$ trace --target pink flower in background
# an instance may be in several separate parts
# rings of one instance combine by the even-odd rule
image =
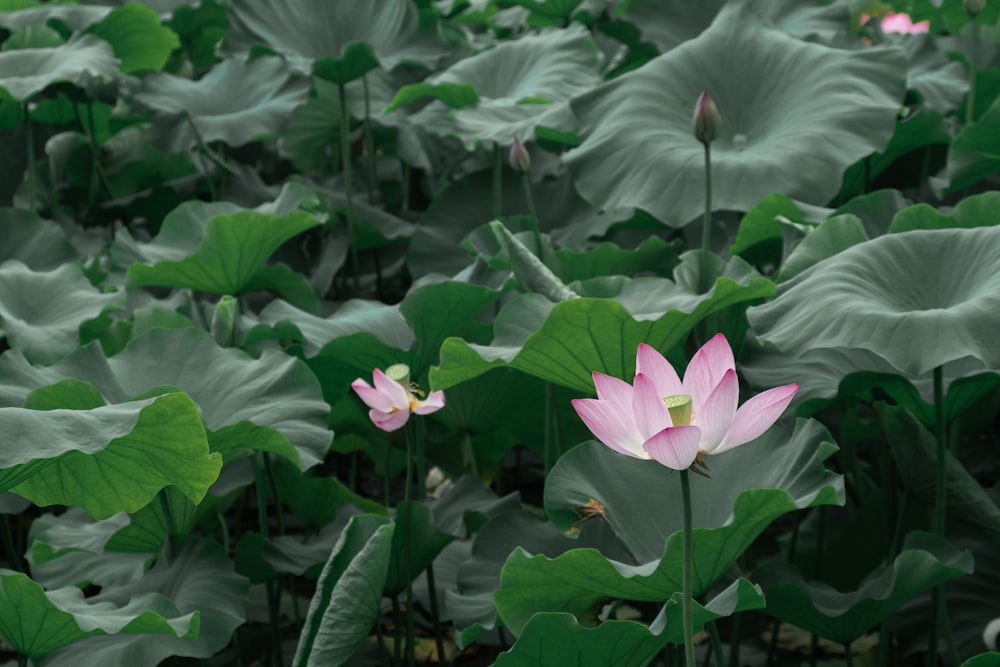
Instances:
[[[393,376],[399,375],[402,382],[394,379],[379,369],[374,369],[373,374],[374,388],[363,379],[359,378],[352,382],[351,386],[365,404],[370,408],[369,417],[378,428],[388,432],[397,430],[405,425],[411,413],[422,414],[432,413],[444,407],[445,399],[443,391],[431,392],[424,401],[417,396],[423,393],[409,385],[409,369],[404,365],[398,364],[387,369]]]
[[[913,23],[909,15],[902,13],[894,13],[890,12],[881,18],[881,27],[884,33],[895,33],[916,34],[929,32],[930,24],[928,20]],[[870,18],[868,14],[861,14],[860,19],[861,25],[865,25]]]
[[[738,408],[739,389],[733,353],[725,337],[720,333],[707,342],[692,358],[682,381],[670,363],[652,347],[640,343],[637,353],[636,372],[633,384],[597,372],[593,374],[598,399],[575,399],[572,403],[579,416],[598,439],[613,450],[633,458],[652,459],[672,469],[685,470],[697,463],[706,469],[701,454],[718,454],[755,439],[772,426],[787,407],[798,388],[797,383],[770,389],[752,398]]]

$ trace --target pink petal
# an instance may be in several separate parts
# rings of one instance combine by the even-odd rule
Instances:
[[[701,437],[700,429],[695,426],[679,426],[666,428],[653,436],[643,444],[643,448],[654,459],[663,465],[676,470],[684,470],[690,467],[696,458]]]
[[[700,411],[695,416],[695,422],[702,432],[701,436],[700,451],[710,454],[722,441],[730,428],[737,410],[739,395],[739,386],[735,371],[731,369],[726,372],[721,381],[705,402]]]
[[[645,375],[651,379],[661,399],[668,396],[686,393],[678,375],[673,367],[662,355],[649,345],[643,343],[638,346],[636,365],[636,372]]]
[[[635,376],[632,407],[633,416],[640,436],[644,441],[653,435],[672,425],[669,413],[651,379],[641,373]]]
[[[596,391],[599,399],[611,402],[626,411],[631,411],[633,389],[631,385],[621,379],[595,372],[592,375],[594,382]]]
[[[719,333],[702,346],[695,354],[687,368],[683,381],[684,393],[691,394],[694,412],[699,414],[705,402],[722,379],[726,372],[730,370],[735,370],[735,362],[732,350],[724,335]]]
[[[364,403],[370,408],[386,412],[392,409],[393,405],[392,400],[390,396],[371,387],[365,380],[359,378],[351,383],[351,386]]]
[[[755,439],[761,435],[776,422],[787,407],[799,388],[799,384],[790,384],[765,391],[752,398],[742,405],[737,411],[727,434],[722,443],[711,453],[717,454]]]
[[[638,435],[637,429],[631,415],[609,401],[590,399],[575,399],[570,401],[577,413],[598,440],[618,453],[637,458],[648,458],[642,450],[642,440]]]
[[[426,400],[418,401],[416,406],[412,411],[417,414],[429,414],[437,411],[445,406],[445,399],[443,391],[434,391],[429,394]]]
[[[913,23],[909,15],[902,13],[895,14],[889,13],[881,20],[881,26],[884,32],[889,33],[905,33],[910,34],[925,33],[929,31],[929,21],[922,21],[918,23]]]
[[[369,412],[369,416],[373,423],[379,428],[384,431],[389,432],[395,431],[404,426],[408,419],[410,414],[408,409],[398,410],[388,414],[373,409]]]
[[[408,391],[400,384],[387,376],[379,369],[374,369],[373,373],[373,377],[375,388],[391,398],[393,407],[409,412],[409,404],[410,396]]]

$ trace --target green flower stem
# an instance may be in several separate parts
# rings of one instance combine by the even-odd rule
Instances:
[[[10,515],[4,513],[0,519],[0,535],[2,535],[2,543],[5,551],[8,555],[9,562],[12,569],[21,572],[25,571],[24,564],[22,558],[22,552],[15,545],[10,519]]]
[[[969,83],[969,90],[967,100],[966,119],[966,124],[970,124],[974,122],[975,118],[975,101],[976,85],[977,55],[979,38],[978,31],[978,24],[975,18],[971,19],[971,45],[970,60]]]
[[[426,480],[427,476],[426,463],[425,440],[421,421],[417,420],[413,420],[407,426],[413,425],[413,436],[415,443],[415,463],[417,478],[417,500],[423,500],[426,496]]]
[[[947,437],[944,410],[943,367],[939,366],[933,370],[933,384],[935,415],[936,455],[935,506],[932,527],[933,534],[944,537],[947,505],[946,484],[947,462]],[[937,664],[938,658],[937,643],[938,645],[940,610],[943,606],[942,587],[937,585],[933,590],[928,635],[928,664]]]
[[[24,104],[24,110],[26,134],[26,147],[28,171],[29,197],[29,209],[32,214],[37,213],[35,170],[34,141],[33,129],[27,100]]]
[[[850,642],[848,642],[843,645],[845,652],[845,662],[847,667],[853,667],[853,657],[852,650]]]
[[[223,166],[224,162],[206,145],[201,134],[189,113],[185,111],[185,117],[193,132],[198,149],[201,156],[201,168],[205,179],[208,186],[212,202],[218,201],[217,194],[212,176],[209,172],[207,164],[207,160],[212,160]]]
[[[371,125],[370,110],[370,95],[367,74],[362,77],[364,101],[364,108],[365,114],[363,128],[366,155],[367,177],[367,194],[369,204],[375,204],[376,180],[376,160],[374,139]]]
[[[400,175],[401,179],[400,183],[401,189],[401,196],[402,202],[401,207],[403,211],[408,211],[410,202],[410,184],[411,170],[410,165],[400,160]]]
[[[29,660],[28,656],[18,653],[18,667],[29,667]]]
[[[435,643],[438,655],[438,664],[444,665],[448,664],[444,648],[438,605],[433,563],[427,566],[426,572],[429,594],[431,618],[434,630]]]
[[[558,433],[555,422],[555,409],[554,386],[551,382],[547,382],[545,392],[545,412],[543,426],[543,452],[546,477],[560,456],[558,437]]]
[[[700,288],[703,293],[710,288],[711,282],[708,278],[707,253],[711,251],[712,200],[712,184],[711,151],[709,143],[704,143],[704,152],[705,190],[705,205],[702,234],[702,249],[706,253],[701,273]]]
[[[502,151],[499,143],[494,142],[494,160],[493,171],[492,194],[492,215],[494,219],[499,219],[502,214],[502,176],[503,160]]]
[[[388,649],[382,627],[381,618],[378,618],[375,623],[375,628],[377,639],[380,649],[380,654],[381,662],[383,667],[389,667],[389,662]]]
[[[280,601],[281,595],[280,582],[273,580],[267,582],[265,586],[266,590],[272,647],[269,665],[282,665],[280,623]],[[256,454],[250,458],[255,483],[258,521],[258,529],[265,542],[269,537],[270,531],[269,524],[267,495],[268,487],[266,470],[262,467]],[[265,467],[268,463],[268,459],[264,458]]]
[[[402,663],[402,629],[403,623],[400,622],[399,615],[399,599],[398,594],[393,594],[391,598],[393,614],[393,664],[397,665]]]
[[[536,250],[536,255],[543,260],[543,247],[540,232],[540,220],[537,214],[533,199],[529,174],[526,170],[522,175],[522,183],[525,197],[530,215],[532,219],[532,229]]]
[[[353,202],[352,169],[350,147],[350,117],[346,101],[346,87],[339,83],[338,88],[340,115],[340,133],[342,177],[345,196],[345,209],[347,221],[348,241],[350,250],[355,293],[359,292],[360,286],[360,271],[358,258],[356,234],[357,234]]]
[[[695,659],[693,639],[692,599],[692,573],[693,565],[692,542],[692,513],[689,474],[687,469],[680,471],[683,507],[683,590],[682,609],[686,667],[695,667]]]
[[[175,518],[170,507],[166,494],[166,489],[161,489],[157,494],[161,510],[164,516],[165,528],[167,533],[165,557],[168,562],[172,559],[175,554],[175,538],[178,533],[178,529]]]
[[[715,622],[714,621],[707,624],[710,643],[715,667],[724,667],[724,659],[721,639]]]
[[[411,535],[409,515],[413,498],[412,482],[415,453],[415,436],[413,432],[413,423],[411,419],[404,427],[406,442],[406,476],[404,486],[404,505],[407,511],[407,520],[404,524],[403,555],[404,578],[406,582],[406,646],[407,664],[411,667],[415,666],[415,642],[412,580],[411,565]],[[399,517],[397,510],[397,522]]]
[[[464,430],[462,435],[461,444],[463,463],[466,468],[470,471],[473,476],[479,477],[478,465],[471,439],[471,434],[468,430]]]
[[[736,614],[733,620],[730,635],[729,647],[730,647],[728,667],[738,667],[741,665],[740,656],[740,647],[742,623],[743,617],[741,614]]]

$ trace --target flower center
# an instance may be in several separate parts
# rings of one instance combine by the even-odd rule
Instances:
[[[691,396],[686,394],[678,394],[665,397],[661,400],[667,408],[674,426],[683,426],[690,425],[693,417]]]
[[[407,364],[395,364],[386,368],[384,372],[386,376],[400,384],[405,388],[408,388],[410,384],[410,370]]]

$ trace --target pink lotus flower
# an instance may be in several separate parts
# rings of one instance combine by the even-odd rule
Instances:
[[[913,23],[909,15],[902,13],[894,13],[890,12],[881,17],[881,27],[884,33],[895,33],[916,34],[929,32],[930,22],[926,20],[915,23]],[[861,14],[860,20],[862,26],[871,18],[866,14]]]
[[[351,386],[365,404],[370,408],[369,417],[378,428],[388,432],[397,430],[405,425],[411,413],[422,414],[430,414],[444,407],[445,400],[443,391],[431,392],[424,401],[417,396],[423,392],[409,385],[409,370],[401,363],[386,369],[394,376],[399,375],[405,382],[397,381],[379,369],[374,369],[373,374],[374,388],[363,379],[359,378],[352,382]]]
[[[581,419],[601,442],[619,453],[641,459],[653,459],[670,468],[680,470],[691,468],[696,462],[705,467],[701,454],[718,454],[755,439],[772,426],[789,404],[799,385],[792,384],[770,389],[752,398],[738,408],[739,389],[733,353],[725,337],[720,333],[707,342],[692,358],[682,381],[669,362],[652,347],[641,343],[637,350],[636,374],[632,386],[622,380],[596,372],[593,376],[598,399],[577,399],[571,402]]]

